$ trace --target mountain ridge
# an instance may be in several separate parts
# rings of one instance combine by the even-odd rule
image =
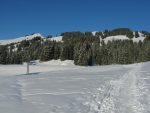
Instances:
[[[24,36],[12,39],[0,40],[0,45],[5,45],[13,43],[17,43],[22,41],[25,40],[31,40],[35,37],[39,37],[44,38],[40,33],[35,33],[33,34]]]
[[[46,37],[45,37],[40,33],[35,33],[33,34],[24,36],[16,38],[3,40],[0,40],[0,45],[8,45],[12,43],[18,43],[24,40],[31,40],[36,37],[40,37],[44,39],[46,39]],[[128,36],[124,35],[113,35],[115,36],[111,35],[113,36],[106,36],[106,38],[104,38],[100,37],[100,40],[103,40],[106,44],[108,41],[117,40],[129,40],[130,38]],[[134,41],[132,42],[137,42],[142,41],[147,37],[145,36],[149,33],[148,32],[144,32],[145,34],[142,33],[142,32],[138,32],[138,34],[140,36],[136,37],[135,34],[136,32],[132,30],[133,35],[134,35],[132,39]],[[61,35],[57,36],[54,36],[48,39],[58,42],[63,42],[62,40],[63,36]],[[100,31],[95,31],[91,32],[93,36],[97,35],[99,32]],[[83,32],[81,33],[85,33],[87,32]],[[106,32],[104,31],[105,32],[100,32],[102,33]],[[114,31],[116,30],[111,30]],[[72,32],[67,32],[70,33]]]

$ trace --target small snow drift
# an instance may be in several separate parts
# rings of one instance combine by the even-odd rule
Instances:
[[[69,60],[61,61],[60,59],[58,60],[52,60],[45,62],[41,62],[41,64],[54,65],[58,65],[69,66],[73,66],[74,65],[74,61],[73,60]]]

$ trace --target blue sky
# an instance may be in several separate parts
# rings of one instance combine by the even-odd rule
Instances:
[[[149,3],[150,5],[150,0],[0,0],[0,39],[14,38],[38,32],[45,36],[50,34],[53,35],[57,35],[63,32],[68,31],[102,31],[105,29],[111,29],[121,27],[127,27],[136,30],[143,30],[150,31],[150,13],[149,15],[150,8]]]

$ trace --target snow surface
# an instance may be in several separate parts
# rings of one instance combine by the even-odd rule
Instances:
[[[103,39],[105,43],[108,43],[108,41],[118,40],[131,40],[127,37],[128,36],[122,35],[118,35],[116,36],[111,36],[107,37],[104,39]],[[143,42],[145,38],[145,37],[141,35],[140,37],[136,38],[135,37],[131,39],[132,40],[134,41],[132,42],[137,42],[137,44],[140,40],[141,41]],[[101,38],[101,40],[102,40],[102,39]]]
[[[52,40],[58,42],[62,42],[62,36],[59,36],[50,38]]]
[[[94,37],[95,36],[97,31],[93,31],[92,33]]]
[[[42,64],[53,65],[61,65],[66,66],[71,65],[69,66],[74,65],[74,61],[73,60],[69,60],[61,61],[60,59],[58,60],[53,60],[46,62],[42,62]]]
[[[37,33],[35,33],[35,34],[27,36],[21,37],[14,39],[0,40],[0,45],[4,45],[14,43],[20,42],[24,40],[30,40],[34,38],[34,37],[41,36],[39,37],[44,38],[41,34]]]
[[[66,61],[61,63],[58,59],[58,61],[53,61],[41,63],[37,63],[37,65],[30,65],[30,74],[28,75],[25,74],[26,70],[26,65],[0,65],[0,113],[150,113],[150,72],[149,68],[150,66],[150,62],[146,63],[142,63],[129,65],[115,65],[103,66],[83,67],[72,65],[72,61]],[[59,62],[55,66],[55,62]],[[64,63],[65,65],[61,65]]]

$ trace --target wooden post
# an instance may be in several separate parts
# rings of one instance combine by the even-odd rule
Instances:
[[[28,52],[29,47],[25,48],[27,49],[27,56],[28,54],[26,61],[27,59],[27,70],[26,74],[29,74],[29,70],[30,60],[30,55],[29,50]]]
[[[27,74],[29,74],[29,60],[27,63]]]

